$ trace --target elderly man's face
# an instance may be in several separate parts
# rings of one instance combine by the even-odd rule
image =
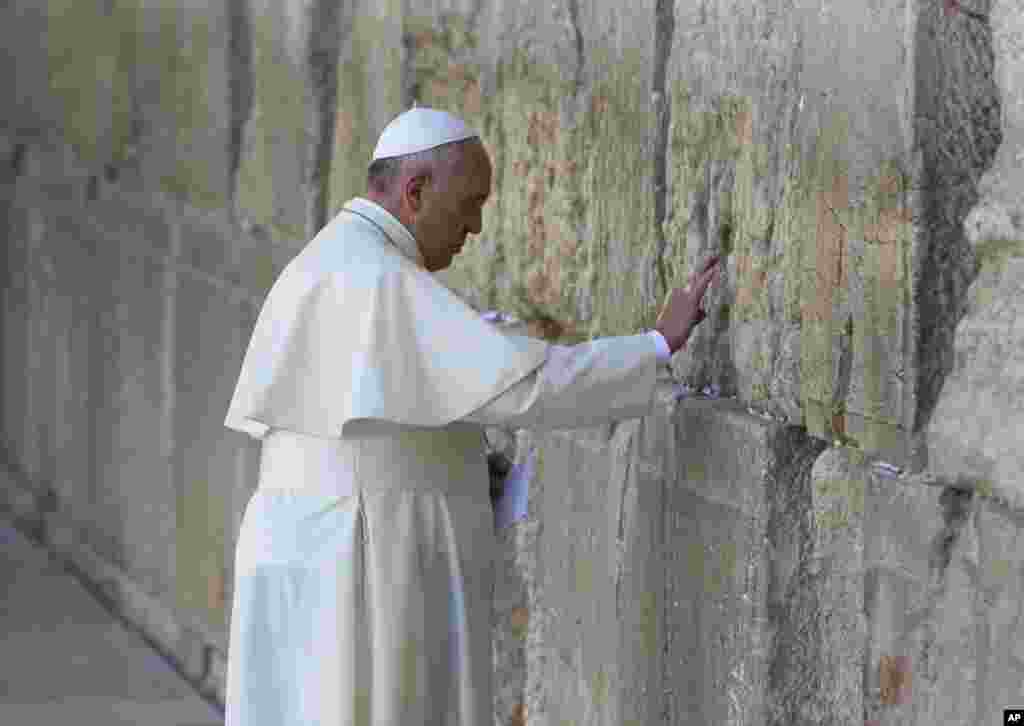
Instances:
[[[490,160],[481,142],[475,140],[461,145],[449,169],[421,190],[421,204],[412,221],[412,231],[424,260],[424,267],[431,272],[447,268],[466,240],[468,234],[479,234],[482,226],[482,206],[490,196],[492,171]]]

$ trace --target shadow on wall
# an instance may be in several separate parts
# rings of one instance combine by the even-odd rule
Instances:
[[[921,431],[931,418],[946,379],[954,367],[954,341],[956,329],[967,310],[967,291],[979,269],[963,229],[964,220],[979,200],[978,182],[993,162],[1002,140],[1000,95],[994,75],[994,54],[992,30],[986,19],[991,1],[982,2],[984,23],[972,16],[952,23],[956,3],[946,0],[945,22],[935,13],[922,13],[916,28],[915,96],[918,102],[915,121],[922,162],[920,195],[922,219],[919,223],[920,264],[915,304],[919,312],[920,334],[918,341],[918,406],[912,431]]]

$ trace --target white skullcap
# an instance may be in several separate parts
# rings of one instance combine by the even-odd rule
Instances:
[[[413,107],[396,117],[386,126],[381,134],[373,154],[372,161],[382,158],[401,156],[426,150],[437,146],[479,136],[460,119],[444,111],[425,107]]]

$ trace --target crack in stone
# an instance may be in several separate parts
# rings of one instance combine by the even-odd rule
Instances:
[[[337,75],[341,33],[339,4],[330,0],[317,0],[310,10],[310,27],[308,67],[315,107],[313,112],[316,120],[317,136],[310,149],[311,161],[309,179],[310,195],[307,201],[307,221],[311,232],[321,229],[327,222],[328,211],[330,170],[334,146],[337,105]]]
[[[229,194],[230,208],[234,210],[238,184],[238,174],[241,164],[245,127],[252,115],[254,88],[252,53],[252,31],[247,0],[228,0],[227,10],[229,19],[228,58],[230,125],[229,152]]]
[[[583,87],[584,53],[584,40],[580,26],[579,18],[580,12],[579,0],[568,0],[568,10],[571,29],[574,35],[573,39],[576,58],[576,66],[574,70],[574,95],[578,95]]]
[[[674,7],[672,0],[657,0],[655,11],[655,34],[654,63],[652,85],[652,99],[655,105],[656,123],[653,166],[655,257],[654,262],[660,287],[658,291],[651,291],[655,304],[668,287],[667,272],[664,260],[667,244],[664,226],[667,214],[667,160],[671,114],[671,107],[667,84],[667,69],[673,41],[675,28]]]

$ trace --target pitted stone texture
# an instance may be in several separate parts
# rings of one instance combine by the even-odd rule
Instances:
[[[979,560],[975,583],[976,606],[984,623],[978,630],[980,659],[979,666],[979,723],[998,722],[1004,706],[1024,704],[1024,535],[1022,531],[1024,520],[1021,515],[996,502],[982,500],[977,506],[976,523],[978,532]]]
[[[548,719],[582,719],[597,723],[625,724],[655,723],[661,716],[661,642],[664,578],[660,539],[664,476],[661,470],[668,414],[664,411],[649,417],[569,433],[556,431],[539,437],[520,432],[517,444],[517,461],[535,456],[529,495],[529,518],[499,533],[506,559],[496,582],[497,722],[538,723]]]
[[[899,479],[889,478],[872,471],[869,479],[865,504],[864,538],[866,566],[898,571],[913,581],[925,584],[929,581],[929,566],[945,528],[940,500],[943,490],[941,486],[910,485]]]
[[[493,637],[495,722],[497,726],[503,726],[520,711],[525,711],[527,671],[527,639],[533,612],[540,594],[537,581],[538,571],[537,539],[540,528],[540,519],[527,518],[495,531],[496,553],[495,563]],[[536,444],[532,432],[520,430],[516,438],[514,464],[523,466],[531,456],[536,456]],[[529,497],[538,496],[542,484],[535,478],[529,482]]]
[[[175,581],[179,602],[193,612],[199,613],[212,625],[221,626],[227,614],[225,582],[229,578],[228,563],[232,561],[224,529],[229,517],[225,508],[228,499],[219,495],[221,483],[233,481],[236,474],[235,452],[222,444],[236,437],[222,425],[238,375],[238,368],[224,366],[224,332],[237,326],[237,312],[230,307],[215,305],[219,291],[200,280],[182,279],[177,300],[175,339],[175,380],[174,433],[178,516],[176,576]],[[203,387],[194,387],[191,381],[204,381]]]
[[[815,527],[814,553],[808,563],[808,570],[820,587],[818,608],[811,621],[820,628],[821,659],[816,669],[820,687],[816,694],[808,693],[804,706],[806,714],[817,714],[821,720],[855,724],[863,715],[863,667],[867,629],[863,600],[864,586],[864,536],[865,506],[868,472],[861,456],[846,449],[829,449],[817,460],[812,471],[812,498]]]
[[[486,207],[484,230],[478,242],[468,247],[442,279],[479,307],[500,307],[527,319],[548,318],[548,337],[576,342],[592,335],[631,334],[645,322],[653,323],[652,302],[643,289],[655,256],[651,171],[656,153],[651,73],[657,59],[650,37],[656,25],[654,0],[645,0],[624,10],[571,1],[483,4],[480,14],[467,16],[466,24],[479,35],[480,51],[468,68],[467,91],[454,92],[449,74],[417,69],[426,81],[424,103],[439,98],[478,127],[494,164],[494,201]],[[473,84],[479,84],[479,113],[475,107]]]
[[[973,247],[978,276],[972,280],[964,306],[966,314],[956,329],[953,363],[928,427],[929,468],[939,474],[968,476],[981,481],[980,492],[994,494],[1015,508],[1024,507],[1024,464],[1019,447],[1020,431],[1024,426],[1024,312],[1021,301],[1024,284],[1024,89],[1019,80],[1024,70],[1024,14],[1017,3],[999,1],[991,2],[990,30],[968,17],[960,20],[965,32],[991,33],[994,52],[995,76],[1000,95],[1002,143],[991,166],[977,186],[981,196],[962,225]]]
[[[973,283],[971,309],[958,328],[955,344],[955,365],[946,384],[928,429],[929,465],[934,472],[950,476],[963,475],[982,481],[982,493],[994,494],[1016,508],[1024,507],[1024,461],[1020,447],[1020,431],[1024,429],[1024,253],[1022,249],[1022,256],[1005,259],[1001,271],[989,264]]]
[[[779,642],[780,612],[790,608],[789,597],[781,595],[786,591],[786,573],[792,573],[804,544],[784,512],[796,512],[798,518],[808,516],[807,502],[787,508],[788,495],[806,486],[810,464],[802,468],[798,465],[808,444],[821,449],[797,430],[750,415],[737,401],[681,400],[670,426],[666,460],[667,482],[664,510],[665,604],[665,660],[663,682],[666,722],[761,724],[774,706],[778,678],[773,663],[784,646]]]
[[[1002,121],[1003,142],[991,167],[980,181],[979,188],[982,197],[965,222],[965,228],[972,243],[988,239],[1024,239],[1024,84],[1021,80],[1024,76],[1024,13],[1016,0],[993,0],[990,4],[989,21],[991,28],[995,67],[995,77],[999,90]],[[977,23],[968,20],[969,27],[977,27]]]
[[[945,283],[966,278],[970,265],[964,254],[943,257],[940,247],[964,251],[956,238],[976,179],[990,161],[999,130],[990,113],[996,103],[986,34],[943,25],[939,7],[921,6],[916,16],[895,5],[769,3],[752,5],[725,1],[677,9],[668,87],[672,95],[672,129],[669,135],[665,266],[671,281],[681,281],[699,260],[718,252],[726,256],[720,285],[711,291],[707,307],[712,318],[673,365],[690,376],[711,374],[723,388],[759,406],[785,412],[820,437],[856,439],[865,449],[897,463],[920,467],[919,443],[910,431],[922,417],[916,388],[927,389],[921,405],[931,407],[941,380],[943,334],[967,287]],[[787,394],[771,384],[786,370],[799,370],[799,395]],[[782,349],[786,324],[800,323],[800,346]],[[949,119],[940,136],[919,115]],[[927,234],[916,233],[925,205],[931,215]],[[921,114],[915,106],[924,96],[941,105]],[[837,65],[859,69],[840,78],[829,71]],[[918,314],[919,298],[931,307]],[[915,348],[932,352],[915,358]],[[779,394],[784,401],[764,403]]]
[[[45,36],[47,24],[47,10],[45,5],[34,0],[12,0],[0,6],[0,44],[10,52],[17,48],[18,63],[6,62],[0,70],[0,87],[4,88],[7,99],[0,130],[14,139],[38,137],[47,126],[58,125],[60,112],[56,104],[57,100],[45,92],[48,84],[47,49],[46,44],[25,41]]]
[[[968,289],[978,272],[964,230],[964,220],[978,201],[978,182],[992,163],[1003,138],[1000,123],[1000,100],[994,74],[993,36],[990,26],[963,12],[946,13],[935,3],[921,11],[915,39],[916,72],[915,121],[920,147],[921,178],[914,184],[919,201],[918,244],[914,252],[914,295],[918,306],[915,317],[918,369],[916,389],[917,407],[913,429],[926,431],[930,422],[942,416],[938,409],[956,369],[956,331],[968,308]],[[984,13],[988,2],[976,8]]]
[[[901,650],[910,656],[909,698],[885,710],[893,712],[893,723],[925,724],[932,720],[965,726],[986,722],[979,718],[982,674],[978,665],[985,657],[979,650],[979,630],[984,621],[979,616],[975,574],[978,567],[978,533],[972,521],[973,507],[970,495],[946,488],[939,499],[945,528],[935,543],[929,569],[928,589],[906,617]]]
[[[252,84],[252,112],[244,126],[237,179],[236,213],[244,229],[273,240],[306,243],[326,222],[326,185],[330,143],[325,140],[333,134],[332,124],[323,122],[325,112],[333,116],[335,92],[333,70],[338,47],[336,4],[310,0],[281,3],[268,0],[254,0],[248,8],[248,26],[251,30]]]
[[[333,218],[344,203],[354,196],[365,196],[367,189],[367,171],[376,142],[387,123],[411,105],[410,95],[404,84],[409,57],[414,53],[404,28],[406,23],[405,4],[394,0],[360,0],[341,4],[339,35],[341,39],[336,60],[337,91],[332,129],[332,158],[330,168],[328,218]]]

